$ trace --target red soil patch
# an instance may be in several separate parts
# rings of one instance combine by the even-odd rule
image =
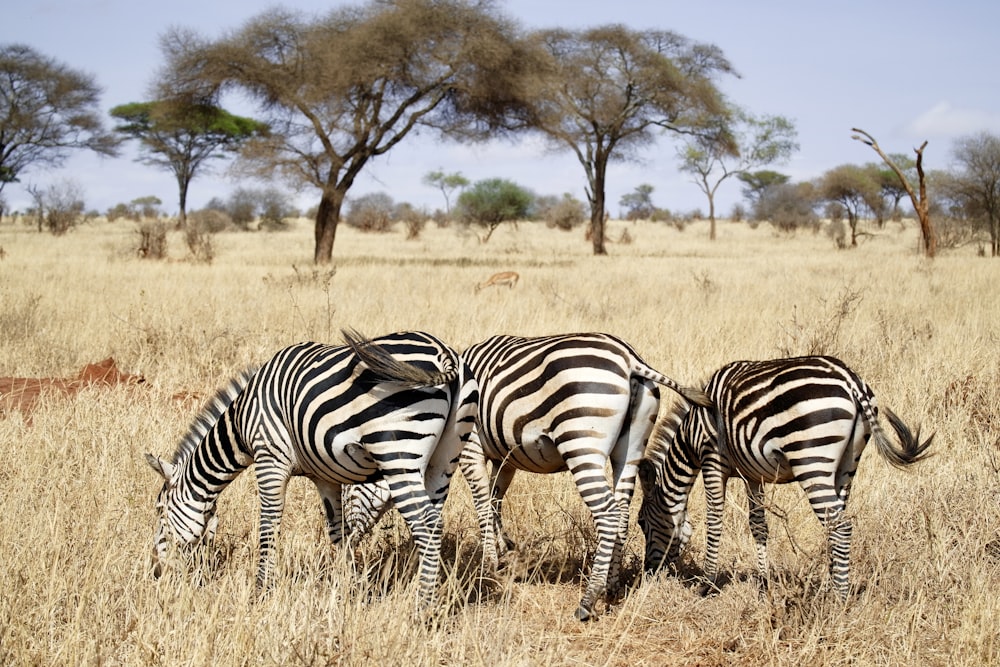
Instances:
[[[13,410],[18,410],[23,414],[26,422],[31,423],[31,414],[42,393],[49,393],[69,398],[83,388],[95,386],[102,387],[111,387],[119,385],[134,385],[145,381],[142,376],[122,373],[117,366],[113,358],[109,357],[101,362],[85,366],[74,378],[22,378],[6,377],[0,378],[0,418]]]

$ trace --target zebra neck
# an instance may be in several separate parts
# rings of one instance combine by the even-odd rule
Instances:
[[[253,462],[252,456],[242,446],[242,440],[231,426],[233,422],[227,413],[210,429],[182,463],[182,472],[178,486],[179,492],[198,504],[205,504],[206,508],[212,506],[220,493],[242,472]]]

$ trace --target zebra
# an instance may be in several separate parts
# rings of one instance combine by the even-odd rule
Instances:
[[[921,443],[919,429],[915,437],[903,421],[888,409],[884,410],[903,447],[896,449],[880,426],[875,397],[869,386],[841,361],[829,356],[805,356],[764,361],[741,361],[727,364],[713,374],[705,389],[715,408],[679,405],[658,424],[638,469],[643,498],[637,520],[646,540],[644,568],[648,574],[676,560],[692,532],[687,517],[687,499],[700,469],[703,476],[707,507],[707,538],[702,595],[715,589],[726,483],[732,476],[742,478],[748,487],[749,525],[756,544],[757,567],[762,586],[767,584],[767,526],[764,511],[763,483],[799,483],[828,535],[832,587],[843,601],[849,594],[849,563],[852,522],[846,511],[850,489],[864,448],[872,436],[880,454],[891,465],[902,470],[926,457],[934,435]]]
[[[225,487],[253,462],[260,496],[259,558],[256,581],[259,590],[271,586],[274,542],[282,516],[286,486],[291,476],[305,476],[315,484],[322,501],[329,538],[336,545],[345,539],[342,486],[382,479],[411,531],[420,556],[418,599],[424,608],[434,606],[440,561],[441,512],[458,459],[475,423],[477,388],[455,351],[427,332],[400,332],[369,340],[354,332],[343,331],[346,344],[338,347],[308,341],[283,348],[256,371],[249,371],[232,380],[195,420],[170,461],[147,453],[147,461],[165,480],[156,500],[157,517],[153,574],[160,576],[170,541],[189,548],[214,537],[217,525],[216,500]]]
[[[595,601],[603,593],[613,594],[617,590],[622,550],[628,527],[628,510],[635,484],[636,468],[658,415],[660,383],[699,405],[708,405],[703,391],[684,387],[650,367],[628,343],[608,333],[577,333],[529,338],[504,335],[493,336],[468,348],[461,356],[479,385],[479,411],[476,426],[458,462],[472,492],[482,538],[484,567],[495,572],[501,554],[513,546],[503,529],[501,513],[504,496],[517,470],[538,473],[552,473],[569,470],[580,494],[596,524],[598,544],[589,581],[574,616],[583,622],[593,617]],[[604,468],[611,462],[611,484]]]

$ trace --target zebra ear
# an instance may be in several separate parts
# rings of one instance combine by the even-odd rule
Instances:
[[[164,479],[168,481],[171,479],[175,466],[172,464],[154,455],[147,453],[145,456],[147,461],[151,467],[161,475]]]

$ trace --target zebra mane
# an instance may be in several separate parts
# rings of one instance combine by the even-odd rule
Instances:
[[[685,401],[674,401],[673,406],[662,418],[658,420],[647,444],[643,458],[650,459],[662,459],[666,457],[670,446],[674,440],[681,423],[685,417],[692,408],[690,404]]]
[[[237,376],[233,378],[212,397],[201,410],[180,442],[173,456],[172,463],[176,465],[186,461],[204,438],[247,385],[257,369],[250,368],[243,371]]]

